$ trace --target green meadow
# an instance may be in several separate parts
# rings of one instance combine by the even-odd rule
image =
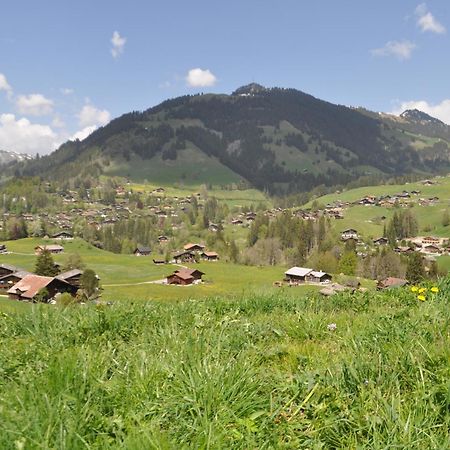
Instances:
[[[372,186],[353,189],[339,193],[326,195],[315,199],[321,206],[338,201],[349,202],[356,201],[367,196],[393,195],[404,190],[410,191],[414,190],[421,191],[420,195],[412,196],[415,205],[408,208],[413,212],[419,222],[419,235],[431,234],[442,237],[450,237],[450,227],[442,226],[442,218],[445,210],[450,209],[450,177],[433,179],[438,184],[426,186],[420,183],[411,183],[403,185],[392,185]],[[332,221],[333,227],[338,233],[347,228],[356,228],[364,238],[376,238],[382,235],[384,226],[394,214],[395,208],[389,208],[374,206],[357,205],[344,208],[344,219]],[[419,206],[417,202],[421,198],[429,198],[431,197],[439,197],[439,201],[431,206]],[[304,207],[311,207],[313,202],[311,201]],[[385,221],[381,220],[381,216],[386,216]]]
[[[204,262],[191,265],[205,273],[203,284],[187,286],[169,286],[150,283],[164,278],[179,267],[175,265],[155,265],[151,257],[137,257],[133,255],[127,255],[115,254],[98,249],[80,239],[61,243],[65,249],[64,254],[54,255],[54,261],[63,265],[69,254],[78,253],[88,267],[93,269],[100,277],[103,289],[102,298],[109,301],[122,300],[142,301],[147,300],[177,300],[191,298],[199,298],[218,295],[232,295],[250,293],[274,292],[280,289],[273,287],[273,283],[282,279],[286,268],[282,267],[260,267],[239,265],[221,262]],[[31,271],[35,268],[36,259],[34,248],[40,244],[54,242],[33,238],[29,238],[5,242],[11,254],[0,255],[0,263],[12,264]],[[285,288],[286,295],[300,295],[318,288],[307,286],[293,288]]]
[[[316,295],[286,296],[284,292],[240,295],[231,298],[215,297],[177,302],[117,302],[112,305],[74,305],[65,308],[45,305],[33,305],[20,314],[9,311],[0,315],[0,449],[188,449],[447,449],[450,424],[450,283],[449,279],[440,281],[438,294],[427,292],[423,303],[407,288],[387,291],[337,295],[327,299]]]

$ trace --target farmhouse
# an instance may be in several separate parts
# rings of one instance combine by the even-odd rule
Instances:
[[[50,244],[52,245],[40,245],[36,247],[35,248],[35,253],[36,255],[40,255],[45,251],[47,251],[53,254],[58,254],[63,252],[65,248],[60,245],[54,244]]]
[[[344,240],[353,239],[357,240],[358,239],[358,235],[357,230],[353,229],[346,229],[348,230],[344,230],[341,234],[341,239]]]
[[[151,254],[151,250],[149,247],[143,246],[137,246],[133,253],[134,253],[135,256],[148,256]]]
[[[83,271],[78,269],[72,269],[72,270],[64,272],[56,276],[56,278],[65,282],[73,286],[79,287],[80,285],[80,280],[81,276],[83,273]]]
[[[379,237],[381,238],[375,239],[373,241],[374,245],[379,245],[377,246],[386,245],[388,244],[388,239],[384,237]]]
[[[7,248],[5,244],[0,244],[0,253],[7,253]]]
[[[320,283],[327,282],[331,281],[332,277],[330,274],[320,271],[311,271],[310,273],[306,275],[306,281]]]
[[[162,235],[157,238],[157,239],[159,243],[166,243],[170,240],[169,239],[167,236],[163,235]]]
[[[200,255],[203,260],[210,261],[215,261],[219,260],[219,254],[215,252],[209,251],[205,251]]]
[[[285,280],[289,282],[291,284],[296,284],[301,283],[306,281],[306,276],[312,272],[314,270],[307,268],[297,267],[293,267],[291,268],[285,272]]]
[[[60,240],[73,240],[73,235],[70,233],[66,231],[61,231],[57,233],[56,233],[53,235],[52,236],[53,239]]]
[[[422,253],[435,254],[440,254],[441,252],[441,248],[435,245],[425,245],[421,250]]]
[[[29,274],[13,286],[7,291],[11,299],[14,299],[26,301],[34,301],[38,293],[45,289],[47,291],[45,299],[47,301],[58,293],[68,292],[72,295],[75,295],[77,288],[63,281],[53,277],[47,277],[31,274]]]
[[[437,237],[427,236],[422,238],[422,245],[439,245],[440,243],[440,239]]]
[[[30,274],[30,273],[24,270],[19,270],[14,272],[4,275],[0,277],[0,291],[4,291],[10,288],[11,287],[26,276]]]
[[[172,274],[167,277],[167,284],[180,285],[190,285],[196,283],[201,282],[204,273],[198,270],[194,269],[187,269],[183,269],[177,270]]]
[[[204,245],[196,243],[189,243],[185,245],[184,246],[184,250],[190,252],[197,252],[199,253],[203,251],[205,247]]]
[[[190,251],[184,251],[176,254],[173,257],[174,262],[178,264],[183,263],[191,263],[196,262],[195,256],[196,257],[195,253],[194,253]]]

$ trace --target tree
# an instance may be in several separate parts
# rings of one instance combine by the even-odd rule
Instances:
[[[48,250],[44,250],[37,258],[36,262],[35,271],[36,274],[42,276],[47,276],[52,277],[56,276],[59,272],[51,254]]]
[[[345,252],[342,256],[339,262],[338,269],[339,272],[345,274],[345,275],[354,276],[355,274],[357,263],[357,257],[355,253],[351,251],[349,252]]]
[[[82,270],[86,267],[81,257],[78,253],[72,253],[74,254],[69,254],[67,259],[63,267],[63,271],[67,271],[75,269],[79,269]]]
[[[422,257],[418,252],[414,252],[409,256],[407,265],[406,276],[407,280],[411,283],[418,283],[422,281],[425,276],[425,271]]]
[[[229,257],[231,262],[236,263],[239,261],[239,250],[234,240],[232,240],[229,245]]]
[[[99,281],[97,276],[92,269],[86,269],[83,273],[80,278],[80,286],[84,292],[87,299],[91,299],[98,291],[99,285]]]
[[[448,227],[450,224],[450,217],[448,209],[446,209],[443,214],[442,221],[442,223],[441,221],[443,227]]]
[[[43,288],[39,290],[39,291],[34,297],[33,301],[36,302],[47,302],[47,301],[49,297],[49,293],[47,289],[45,288]]]

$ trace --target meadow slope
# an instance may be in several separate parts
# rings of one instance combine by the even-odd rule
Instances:
[[[426,293],[426,302],[420,302],[409,288],[378,293],[368,292],[352,296],[344,294],[325,299],[313,295],[296,298],[279,295],[256,295],[231,299],[213,298],[168,304],[159,302],[60,308],[37,304],[25,314],[0,314],[0,447],[5,450],[46,448],[77,449],[262,448],[343,448],[373,449],[384,448],[432,449],[448,448],[448,431],[450,424],[450,310],[449,305],[450,283],[448,279],[441,282],[439,294]]]

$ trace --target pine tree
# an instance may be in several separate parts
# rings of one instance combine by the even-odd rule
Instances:
[[[239,259],[239,250],[234,240],[233,239],[230,243],[229,248],[229,253],[230,261],[234,263],[237,263]]]
[[[425,273],[423,261],[422,257],[418,252],[414,252],[409,256],[406,273],[406,277],[409,282],[414,284],[419,283],[424,279]]]
[[[53,259],[51,254],[48,250],[44,250],[37,258],[35,269],[35,274],[43,276],[48,276],[52,277],[58,275],[58,270]]]

